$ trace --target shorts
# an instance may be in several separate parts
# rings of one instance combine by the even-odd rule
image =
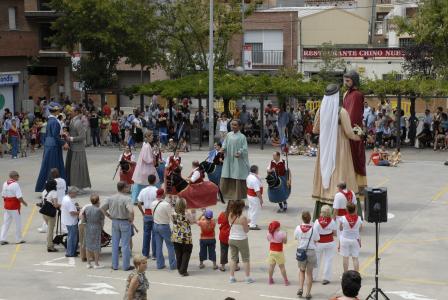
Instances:
[[[307,258],[305,261],[298,261],[298,266],[301,271],[306,271],[306,269],[318,268],[317,267],[317,256],[315,252],[315,250],[311,249],[306,250]]]
[[[348,256],[354,257],[358,257],[359,255],[360,246],[358,240],[355,239],[355,240],[343,238],[341,236],[340,241],[340,252],[343,257],[350,257]]]
[[[229,240],[229,245],[231,253],[231,259],[233,262],[237,262],[239,258],[239,253],[241,253],[241,257],[243,262],[249,262],[250,256],[248,240],[247,238],[243,240]]]
[[[268,263],[271,265],[276,264],[280,265],[284,265],[285,263],[285,257],[283,252],[274,251],[270,251],[268,258]]]

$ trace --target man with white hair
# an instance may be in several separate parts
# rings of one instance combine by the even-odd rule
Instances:
[[[3,225],[1,229],[0,240],[0,244],[4,245],[8,244],[7,239],[7,233],[12,222],[14,220],[16,227],[16,243],[18,244],[25,243],[21,235],[22,230],[20,212],[21,204],[27,206],[27,203],[23,200],[23,196],[19,184],[18,185],[19,175],[17,171],[11,171],[9,175],[9,179],[3,184],[2,195],[4,202],[4,210],[5,208]]]
[[[316,199],[316,203],[314,213],[314,220],[318,218],[320,214],[320,209],[324,204],[328,204],[332,206],[334,197],[337,191],[337,185],[341,182],[345,182],[348,188],[356,193],[358,192],[358,187],[350,147],[350,140],[359,141],[360,137],[354,133],[350,122],[350,118],[347,111],[339,105],[339,86],[335,84],[331,84],[327,86],[324,98],[315,118],[313,132],[319,135],[319,144],[320,146],[315,167],[313,191],[312,197]]]

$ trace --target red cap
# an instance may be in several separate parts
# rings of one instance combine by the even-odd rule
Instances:
[[[163,188],[159,188],[156,193],[157,198],[162,198],[164,196],[165,192]]]
[[[268,229],[269,233],[274,234],[275,231],[280,227],[280,223],[277,221],[272,221],[269,225]]]

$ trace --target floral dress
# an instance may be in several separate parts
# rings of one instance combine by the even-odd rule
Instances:
[[[133,299],[134,300],[147,300],[147,291],[149,288],[149,282],[146,277],[145,273],[138,273],[138,272],[134,270],[128,277],[127,281],[126,282],[126,291],[123,300],[128,300],[128,294],[129,286],[131,281],[134,276],[138,276],[138,285],[135,292]]]

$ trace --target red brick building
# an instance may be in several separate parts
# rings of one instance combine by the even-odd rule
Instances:
[[[49,0],[1,0],[0,5],[0,94],[5,100],[6,104],[0,108],[0,115],[5,107],[19,111],[32,109],[32,104],[24,100],[31,96],[35,101],[38,97],[55,98],[73,96],[71,66],[71,59],[67,52],[59,50],[46,39],[52,34],[50,23],[57,18],[57,14],[49,9]]]

